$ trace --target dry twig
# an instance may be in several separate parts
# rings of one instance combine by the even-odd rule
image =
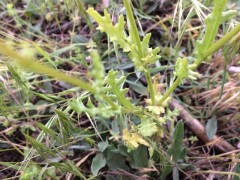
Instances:
[[[178,109],[179,111],[179,116],[183,119],[184,123],[188,126],[188,128],[192,130],[197,137],[207,144],[210,145],[210,144],[217,148],[220,151],[224,153],[232,151],[236,150],[235,149],[232,145],[227,142],[220,137],[215,135],[213,138],[213,139],[210,140],[207,135],[204,127],[198,120],[191,116],[189,112],[186,110],[184,108],[177,100],[173,99],[170,102],[170,107],[173,111],[173,109]]]

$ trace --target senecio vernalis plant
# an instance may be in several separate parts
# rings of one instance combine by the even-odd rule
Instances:
[[[151,35],[150,33],[145,35],[142,41],[141,41],[130,4],[128,0],[123,0],[126,11],[126,15],[128,28],[128,35],[125,30],[125,23],[123,15],[120,15],[117,24],[113,25],[110,16],[106,10],[104,10],[104,16],[102,16],[91,7],[87,11],[92,18],[98,23],[97,29],[103,32],[107,33],[111,42],[118,44],[122,49],[123,51],[127,53],[134,64],[136,69],[144,73],[148,83],[148,88],[150,96],[150,99],[146,99],[146,111],[142,111],[145,112],[150,113],[150,115],[144,114],[146,113],[141,114],[141,123],[136,127],[123,130],[123,138],[130,149],[137,148],[139,144],[148,145],[138,134],[144,137],[150,137],[157,133],[162,137],[162,126],[166,121],[166,108],[170,99],[170,95],[179,84],[186,78],[196,79],[200,75],[194,71],[207,57],[211,55],[217,50],[224,45],[228,38],[235,36],[239,30],[239,25],[215,44],[214,41],[220,25],[234,15],[236,11],[223,12],[224,7],[226,6],[227,0],[220,1],[216,0],[214,2],[214,8],[212,13],[205,19],[206,25],[206,31],[203,39],[198,41],[195,50],[195,62],[189,65],[186,57],[183,58],[179,57],[176,61],[176,66],[174,74],[176,75],[176,80],[164,95],[160,94],[159,89],[161,85],[157,83],[157,78],[153,78],[153,82],[152,82],[148,66],[154,63],[160,59],[160,55],[159,54],[160,50],[158,47],[154,49],[149,47],[149,42]],[[113,73],[111,70],[109,74]],[[136,107],[132,107],[134,110]]]
[[[223,12],[225,6],[228,0],[214,0],[214,5],[213,12],[205,18],[206,28],[203,38],[197,42],[194,53],[195,61],[192,65],[188,63],[187,57],[178,57],[176,61],[176,67],[174,73],[176,77],[174,82],[163,95],[159,92],[162,85],[158,83],[158,76],[151,77],[149,66],[153,64],[160,59],[160,50],[158,47],[153,49],[149,45],[151,34],[145,35],[141,41],[129,0],[123,0],[126,12],[126,23],[123,15],[120,15],[117,22],[114,26],[110,16],[105,9],[103,17],[91,7],[86,11],[98,24],[98,30],[105,33],[109,36],[110,41],[118,45],[129,57],[134,64],[136,69],[145,75],[148,85],[149,97],[146,101],[145,107],[133,103],[130,98],[126,98],[127,89],[123,88],[126,78],[125,76],[119,76],[117,71],[111,70],[105,76],[105,71],[99,55],[97,51],[92,49],[90,53],[93,64],[93,68],[90,74],[93,80],[90,84],[81,79],[65,75],[60,71],[41,64],[35,61],[35,52],[34,48],[26,45],[16,48],[16,44],[1,42],[0,54],[12,59],[21,66],[34,72],[43,74],[65,81],[81,88],[93,94],[98,103],[93,103],[91,99],[85,105],[80,99],[72,100],[70,104],[73,110],[80,114],[85,113],[93,117],[100,116],[106,118],[118,116],[123,117],[122,114],[137,116],[140,120],[140,124],[122,122],[122,139],[129,150],[133,150],[139,147],[139,145],[144,145],[150,148],[150,143],[149,139],[154,136],[163,137],[163,127],[166,122],[174,113],[168,110],[168,105],[171,94],[177,86],[187,78],[195,79],[199,75],[195,71],[198,66],[211,55],[222,47],[240,32],[240,24],[239,24],[215,43],[215,39],[220,25],[234,15],[237,12],[233,11]],[[125,28],[127,22],[127,32]]]

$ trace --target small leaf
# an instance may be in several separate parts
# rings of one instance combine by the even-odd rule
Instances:
[[[37,44],[33,43],[34,46],[39,53],[52,65],[52,67],[56,68],[56,66],[54,62],[52,60],[48,53],[44,50]]]
[[[105,143],[103,140],[103,142],[99,142],[98,145],[99,148],[102,153],[108,146],[108,142],[106,139]]]
[[[131,88],[136,92],[141,95],[143,95],[147,96],[148,94],[147,88],[139,81],[138,81],[136,77],[131,76],[127,78],[129,79],[125,81],[129,84],[130,88]]]
[[[36,126],[41,129],[41,130],[47,134],[48,134],[54,138],[54,140],[58,141],[56,142],[61,142],[62,143],[63,142],[57,135],[55,131],[49,128],[48,128],[44,125],[38,122],[35,122]]]
[[[135,44],[138,44],[135,35],[134,36],[135,33],[131,25],[128,26],[129,37],[125,31],[125,27],[126,21],[125,23],[123,15],[120,15],[116,24],[114,25],[113,26],[111,18],[109,14],[105,9],[104,14],[104,16],[101,16],[97,11],[90,7],[87,11],[88,13],[99,25],[97,29],[108,34],[110,41],[116,43],[122,48],[124,52],[128,52],[130,54],[128,54],[131,59],[135,65],[136,68],[141,71],[146,71],[146,66],[150,63],[155,63],[158,59],[159,61],[160,57],[157,53],[161,50],[158,47],[154,49],[150,48],[149,47],[149,43],[151,35],[152,34],[147,34],[144,38],[140,45],[142,47],[139,47]],[[141,48],[144,53],[142,56],[139,52],[139,48]],[[129,23],[129,18],[128,21]]]
[[[37,166],[33,164],[30,165],[26,168],[25,168],[23,173],[20,178],[20,180],[34,179],[38,177],[36,176],[38,176],[40,172],[40,168]]]
[[[217,121],[215,117],[214,117],[210,119],[209,119],[206,125],[206,133],[209,139],[211,140],[213,138],[217,131]]]
[[[107,75],[104,81],[108,84],[109,84],[109,91],[116,95],[117,99],[119,100],[120,104],[126,108],[131,109],[135,108],[129,99],[130,98],[125,97],[125,93],[126,94],[128,90],[127,89],[123,89],[122,87],[124,83],[126,78],[125,76],[120,76],[122,77],[118,78],[117,77],[118,72],[113,70],[110,70]]]
[[[179,121],[176,126],[175,130],[174,131],[173,140],[174,142],[172,144],[171,149],[169,153],[169,155],[173,156],[173,160],[177,163],[178,160],[180,156],[182,150],[184,135],[184,125],[182,121]]]
[[[182,121],[179,121],[176,126],[174,132],[173,137],[173,141],[170,148],[168,152],[168,154],[172,159],[174,163],[177,163],[181,155],[183,143],[184,133],[184,125]],[[168,162],[170,161],[164,157],[163,156],[165,162],[166,161],[163,167],[162,172],[161,179],[166,179],[167,175],[173,170],[173,166],[172,163]]]
[[[149,146],[147,142],[143,139],[136,133],[129,132],[127,129],[124,129],[123,132],[123,139],[125,143],[129,149],[130,150],[132,150],[138,148],[139,144],[142,144],[146,146]]]
[[[186,58],[177,58],[175,70],[176,75],[180,78],[183,79],[187,77],[188,75],[188,63]]]
[[[91,166],[91,170],[93,174],[94,175],[96,176],[101,168],[103,168],[106,164],[106,159],[104,158],[102,153],[97,154],[94,158],[93,158]]]
[[[146,137],[150,137],[157,132],[158,128],[157,129],[157,124],[150,119],[143,119],[141,123],[141,124],[138,125],[138,131],[141,135],[142,133],[142,136]]]
[[[43,157],[47,159],[49,159],[51,156],[51,158],[56,157],[56,152],[51,149],[51,148],[46,146],[45,144],[41,143],[32,137],[25,134],[24,135],[25,137],[37,152]]]

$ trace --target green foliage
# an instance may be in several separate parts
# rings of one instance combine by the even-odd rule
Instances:
[[[131,165],[132,167],[137,169],[140,168],[147,168],[149,164],[148,163],[148,149],[144,146],[141,145],[139,148],[131,152],[130,157],[132,158]]]
[[[218,29],[221,24],[229,18],[236,14],[236,11],[229,11],[224,13],[223,11],[225,7],[228,0],[218,1],[219,0],[214,0],[214,5],[213,12],[206,17],[206,31],[202,40],[198,40],[196,44],[195,51],[195,62],[192,64],[187,66],[187,62],[186,60],[178,59],[177,62],[176,72],[175,72],[178,76],[178,77],[175,81],[169,88],[167,92],[163,95],[159,103],[163,103],[171,94],[183,80],[184,78],[188,77],[192,79],[196,79],[196,77],[199,77],[199,74],[193,71],[194,70],[205,60],[215,52],[225,45],[226,42],[230,41],[230,39],[237,35],[240,29],[240,25],[236,26],[232,31],[227,34],[221,39],[218,42],[214,43],[215,38],[217,35]],[[189,76],[187,74],[188,71]]]
[[[203,39],[199,41],[197,41],[196,50],[196,54],[197,64],[201,63],[197,61],[200,59],[203,59],[204,55],[208,49],[212,47],[214,44],[215,38],[217,35],[219,27],[223,22],[227,20],[231,17],[236,14],[236,11],[232,11],[224,12],[223,11],[226,6],[226,2],[227,4],[228,0],[221,0],[223,1],[214,0],[214,7],[212,13],[207,16],[205,20],[206,26],[206,31]]]
[[[68,2],[77,7],[92,31],[93,27],[88,14],[98,23],[98,30],[107,34],[111,43],[119,46],[122,51],[118,53],[118,47],[114,46],[116,55],[128,55],[134,65],[129,64],[140,72],[139,76],[133,80],[126,75],[105,67],[103,61],[107,53],[103,53],[103,57],[100,56],[101,46],[98,52],[92,48],[96,47],[93,42],[85,43],[84,54],[79,46],[80,42],[73,43],[80,35],[71,35],[71,44],[64,47],[57,47],[51,54],[44,49],[40,43],[24,43],[20,39],[17,43],[0,41],[0,52],[6,60],[9,71],[18,84],[17,91],[19,87],[26,91],[21,103],[26,107],[31,106],[25,111],[9,114],[8,117],[19,117],[26,116],[27,121],[34,114],[43,121],[34,123],[35,127],[28,122],[23,126],[11,126],[10,134],[21,127],[27,142],[32,145],[32,149],[26,149],[23,165],[15,168],[23,172],[20,179],[42,179],[49,178],[58,179],[58,173],[62,176],[71,174],[81,179],[94,178],[92,174],[96,176],[100,175],[99,171],[104,167],[114,171],[121,169],[127,171],[131,168],[135,169],[162,166],[159,171],[163,180],[172,172],[175,178],[179,178],[180,161],[186,157],[186,151],[183,147],[184,132],[183,121],[178,122],[174,129],[174,118],[178,113],[170,111],[168,104],[172,93],[185,78],[195,79],[201,76],[195,70],[200,64],[204,60],[222,47],[224,43],[229,41],[235,45],[229,46],[231,51],[235,53],[239,49],[235,48],[239,38],[231,40],[240,30],[239,26],[215,43],[219,26],[234,15],[235,11],[222,12],[226,6],[227,0],[220,1],[215,0],[213,12],[206,19],[206,30],[202,39],[198,41],[195,50],[195,62],[191,65],[188,57],[176,57],[175,72],[176,80],[164,95],[162,80],[159,76],[152,76],[150,68],[156,64],[160,58],[159,52],[160,48],[150,48],[151,34],[147,34],[140,38],[134,15],[128,0],[123,0],[126,12],[126,22],[123,15],[118,16],[117,23],[113,23],[110,15],[105,9],[103,17],[91,7],[85,12],[82,1]],[[58,60],[72,64],[79,56],[84,60],[83,67],[89,71],[83,79],[78,74],[74,76],[67,75],[58,69],[61,64]],[[18,66],[30,71],[46,75],[58,80],[66,82],[75,86],[74,88],[55,93],[56,90],[51,87],[56,82],[44,76],[37,76],[32,78],[33,74],[19,70]],[[96,154],[91,163],[86,163],[87,168],[91,168],[91,172],[78,166],[73,155],[79,153],[89,153],[85,160],[92,154]],[[12,17],[18,27],[25,23],[19,18],[16,10],[12,4],[7,4],[7,14]],[[46,116],[31,103],[37,101],[41,99],[40,105],[47,104],[49,113],[52,117]],[[209,138],[213,137],[217,129],[215,121],[209,120],[206,130]],[[27,13],[29,17],[35,14],[32,9],[36,8],[38,12],[43,7],[38,7],[36,1],[29,1]],[[140,94],[148,97],[143,101],[142,97],[131,98],[126,87],[126,81],[130,87]],[[54,6],[54,2],[50,2],[49,6],[52,11],[45,19],[52,22],[53,16],[60,26]],[[45,169],[33,163],[35,155],[41,157],[40,163],[45,165]],[[50,93],[38,92],[42,90],[41,83],[50,86]],[[135,83],[144,73],[147,87],[140,83]],[[165,129],[167,121],[171,123],[169,132]],[[39,55],[43,58],[41,63],[35,60]],[[148,1],[139,1],[142,10],[144,4]],[[65,60],[65,55],[69,52],[71,57]],[[73,27],[79,22],[75,18]],[[155,70],[161,70],[164,66],[159,66]],[[1,98],[1,110],[3,109],[2,102],[5,98]],[[48,37],[42,41],[49,43]],[[38,138],[34,137],[35,133],[39,133]],[[162,138],[163,137],[168,140],[163,143]],[[32,93],[37,98],[31,99]],[[44,65],[45,60],[49,65]],[[167,77],[167,82],[172,79]],[[113,55],[109,53],[109,58]],[[1,87],[5,86],[1,82]],[[76,33],[72,30],[71,34]],[[163,152],[167,149],[167,153]]]
[[[102,153],[97,153],[99,154],[95,154],[97,155],[93,158],[91,166],[91,170],[93,174],[94,175],[96,176],[101,168],[103,168],[106,164],[106,159],[104,158]]]
[[[23,26],[21,25],[23,25],[21,20],[18,16],[17,14],[17,10],[15,9],[13,4],[7,4],[7,10],[9,15],[13,17],[16,23],[16,26],[19,28]]]
[[[106,118],[110,118],[115,116],[121,112],[121,111],[117,109],[118,110],[113,110],[112,107],[99,102],[98,106],[96,108],[93,104],[89,98],[87,105],[89,106],[87,107],[79,100],[72,100],[70,103],[71,108],[76,111],[76,112],[80,114],[85,113],[89,114],[92,117],[96,117],[98,116]]]
[[[144,137],[150,137],[158,131],[158,129],[157,125],[153,120],[149,119],[143,119],[139,125],[138,126],[138,132]]]
[[[176,126],[173,135],[173,140],[170,147],[168,151],[168,154],[176,165],[177,166],[178,161],[182,152],[183,147],[184,131],[184,125],[182,121],[179,121]],[[164,163],[162,174],[161,177],[163,180],[166,179],[167,176],[172,170],[175,165],[169,164],[168,160],[165,165]],[[165,158],[166,157],[163,157],[163,161]]]
[[[122,88],[124,83],[126,79],[126,77],[122,76],[118,79],[116,76],[118,73],[116,71],[110,70],[104,81],[109,85],[106,89],[107,92],[112,93],[113,93],[113,97],[114,95],[118,101],[119,101],[122,106],[128,109],[134,109],[133,106],[133,105],[128,98],[125,97],[125,93],[126,94],[128,90]]]
[[[188,70],[189,72],[188,67],[188,63],[186,58],[178,58],[176,62],[175,71],[176,75],[181,79],[183,79],[187,77],[188,75]]]
[[[96,11],[92,8],[89,8],[87,11],[94,19],[99,25],[97,29],[108,34],[110,41],[116,43],[122,48],[124,52],[128,52],[130,57],[134,64],[136,68],[142,71],[147,71],[147,68],[148,64],[155,63],[158,59],[159,61],[160,57],[158,54],[160,50],[158,47],[154,49],[150,48],[149,47],[149,42],[151,35],[150,33],[146,35],[141,43],[140,48],[137,44],[137,41],[135,37],[136,32],[133,31],[133,28],[131,28],[132,24],[129,24],[129,37],[127,34],[124,29],[125,23],[123,15],[120,15],[118,19],[118,24],[117,22],[114,26],[112,23],[110,16],[106,10],[104,10],[104,15],[103,17]],[[144,53],[141,55],[140,51]]]
[[[40,167],[39,167],[34,164],[32,164],[32,165],[25,169],[24,173],[21,175],[20,180],[25,180],[34,179],[40,172]]]

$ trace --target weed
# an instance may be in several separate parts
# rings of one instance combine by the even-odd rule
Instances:
[[[7,165],[21,172],[20,179],[41,179],[50,178],[57,179],[59,171],[61,177],[65,175],[69,178],[73,175],[83,179],[92,179],[101,174],[100,170],[106,166],[113,171],[121,169],[124,173],[132,169],[153,167],[158,163],[161,171],[157,170],[157,176],[165,180],[172,171],[174,178],[179,178],[179,171],[183,172],[183,167],[189,166],[184,163],[186,152],[184,145],[184,126],[181,120],[174,127],[174,120],[178,113],[170,110],[169,105],[173,91],[187,79],[196,80],[201,76],[196,70],[200,65],[228,43],[228,47],[226,51],[235,54],[237,50],[231,44],[237,36],[240,30],[240,24],[236,25],[232,30],[226,33],[223,37],[216,41],[219,26],[235,15],[236,11],[223,12],[228,0],[214,0],[213,11],[204,20],[206,24],[206,30],[196,43],[193,57],[180,56],[176,58],[173,82],[169,88],[165,91],[159,74],[152,75],[153,66],[157,64],[160,58],[160,48],[150,48],[151,33],[147,34],[141,39],[132,8],[129,0],[123,0],[126,16],[126,22],[123,15],[118,16],[117,23],[113,23],[110,15],[106,9],[103,16],[91,7],[86,12],[81,1],[75,1],[72,5],[76,5],[92,32],[93,26],[88,14],[98,23],[97,29],[107,34],[108,38],[114,45],[116,54],[121,51],[121,55],[127,55],[133,64],[137,74],[143,74],[147,85],[147,98],[140,104],[141,99],[135,99],[128,96],[129,89],[126,88],[127,76],[112,69],[106,72],[102,58],[96,48],[96,42],[90,41],[84,45],[85,50],[91,65],[91,71],[83,77],[69,75],[57,69],[57,62],[51,58],[58,56],[69,50],[71,55],[81,52],[74,44],[55,52],[51,55],[39,45],[21,40],[15,41],[9,41],[2,39],[0,43],[0,53],[4,58],[10,72],[21,88],[43,100],[43,104],[48,104],[48,110],[54,114],[51,118],[47,117],[43,122],[37,122],[29,118],[35,113],[28,110],[22,110],[29,121],[20,131],[29,145],[18,151],[24,154],[24,159],[20,165]],[[22,75],[27,79],[23,80],[16,72],[18,66],[29,71],[53,78],[75,86],[71,89],[53,95],[36,92],[33,87],[34,83],[29,80],[26,73]],[[95,154],[92,160],[90,170],[80,168],[83,162],[79,159],[73,160],[73,156],[77,158],[78,150],[88,153],[83,159]],[[12,17],[19,28],[25,23],[18,17],[13,5],[9,4],[7,8],[8,14]],[[69,95],[69,91],[79,94],[69,99],[61,98],[62,94]],[[39,55],[45,58],[49,65],[45,65],[37,61]],[[44,84],[53,92],[52,85],[48,85],[51,79],[43,80]],[[84,118],[90,127],[80,127]],[[57,27],[62,28],[54,11]],[[144,7],[144,1],[140,1],[139,6],[142,11]],[[213,133],[208,129],[212,138],[216,130],[216,126]],[[24,100],[26,106],[30,96]],[[50,7],[54,8],[54,3],[50,2]],[[51,109],[50,102],[56,105]],[[19,117],[15,113],[11,118]],[[4,114],[8,121],[10,116]],[[51,21],[51,17],[47,17],[47,21]],[[84,62],[86,68],[89,62]],[[204,13],[197,14],[202,17]],[[39,117],[42,112],[38,111]],[[38,134],[35,138],[34,132]],[[0,164],[6,166],[5,162]],[[193,1],[196,7],[197,2]]]

